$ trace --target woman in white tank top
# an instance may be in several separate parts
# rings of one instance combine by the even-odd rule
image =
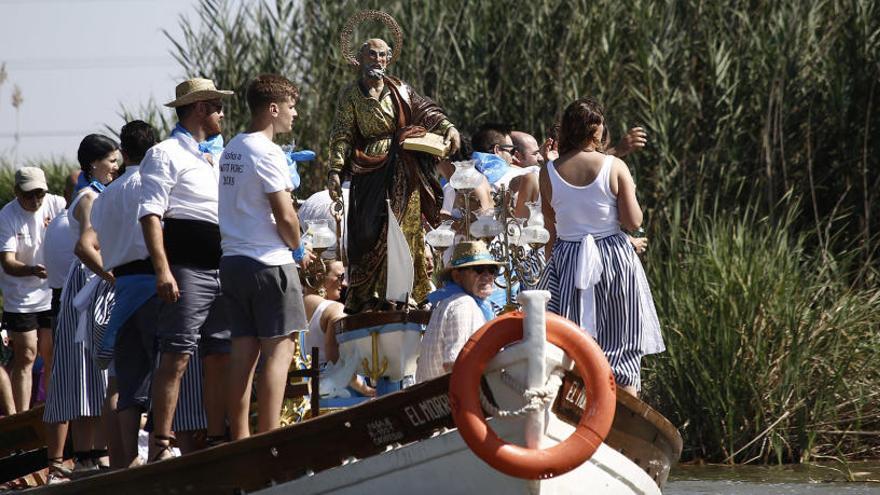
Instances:
[[[335,324],[345,316],[343,304],[339,302],[345,283],[344,279],[345,269],[342,261],[334,261],[327,264],[328,269],[320,287],[314,289],[304,282],[304,304],[309,325],[308,330],[304,337],[301,351],[304,356],[310,355],[312,347],[317,347],[319,351],[319,361],[322,366],[328,362],[336,362],[339,357],[339,351],[335,336]],[[362,395],[375,396],[375,390],[364,383],[355,375],[349,385]],[[304,275],[305,270],[299,272]]]
[[[577,323],[595,338],[606,354],[618,385],[635,395],[641,387],[640,366],[642,355],[664,351],[656,312],[641,262],[623,229],[636,230],[642,222],[642,213],[635,196],[635,184],[625,163],[613,156],[602,154],[600,147],[604,126],[603,109],[594,99],[584,98],[571,103],[564,112],[560,130],[560,156],[543,169],[539,178],[543,212],[552,237],[547,247],[551,257],[539,287],[552,292],[548,309]]]

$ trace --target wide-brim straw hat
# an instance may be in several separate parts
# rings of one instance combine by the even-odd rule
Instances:
[[[165,106],[174,108],[201,101],[211,100],[235,94],[229,90],[218,90],[212,80],[201,78],[193,78],[178,84],[175,89],[176,97],[173,101],[166,103]]]
[[[466,268],[466,267],[483,265],[502,266],[503,263],[496,261],[483,241],[477,240],[459,242],[454,246],[452,256],[450,261],[444,268],[440,275],[440,279],[447,279],[453,269]]]

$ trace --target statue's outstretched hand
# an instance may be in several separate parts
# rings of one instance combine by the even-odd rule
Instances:
[[[459,150],[461,142],[460,141],[460,135],[455,127],[450,127],[446,132],[445,137],[445,141],[449,143],[449,155],[453,155]]]

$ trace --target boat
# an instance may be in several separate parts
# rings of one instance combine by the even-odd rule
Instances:
[[[507,314],[487,324],[465,347],[452,373],[395,391],[346,409],[337,410],[273,431],[165,461],[38,489],[38,493],[106,493],[124,490],[127,495],[166,493],[367,493],[378,489],[390,493],[472,493],[478,490],[511,493],[610,493],[659,494],[682,449],[681,436],[670,422],[637,398],[614,388],[607,362],[589,364],[591,372],[586,374],[579,357],[574,364],[557,345],[545,345],[544,328],[558,327],[562,318],[545,313],[546,292],[526,291],[520,297],[526,311]],[[476,454],[481,439],[471,431],[463,436],[465,422],[469,428],[483,424],[497,433],[496,441],[506,449],[516,449],[538,458],[562,445],[571,445],[584,436],[592,437],[592,455],[585,460],[562,457],[563,468],[510,475],[493,467],[498,459],[485,460]],[[385,368],[387,373],[407,373],[411,355],[402,351],[393,356],[382,355],[382,348],[394,349],[410,337],[394,317],[389,325],[397,325],[398,330],[388,330],[367,320],[373,330],[362,333],[349,349],[368,344],[370,356],[356,355],[369,371]],[[483,362],[484,372],[470,376],[458,366],[481,348],[479,342],[487,335],[495,335],[499,326],[512,336],[519,327],[520,342],[511,342],[496,356]],[[523,390],[541,383],[543,405],[520,414],[511,413],[524,408]],[[463,395],[468,383],[483,391],[485,398],[473,409],[477,389]],[[586,418],[594,423],[591,430],[582,428]],[[573,331],[586,341],[593,342],[581,331]]]
[[[0,418],[0,483],[5,483],[27,475],[47,466],[46,441],[42,418],[45,406],[39,405],[24,412]]]

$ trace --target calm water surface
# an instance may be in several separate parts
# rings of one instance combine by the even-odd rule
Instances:
[[[840,465],[817,465],[788,467],[716,466],[681,466],[674,469],[664,490],[664,495],[843,495],[880,495],[880,462],[852,463],[846,466]]]

